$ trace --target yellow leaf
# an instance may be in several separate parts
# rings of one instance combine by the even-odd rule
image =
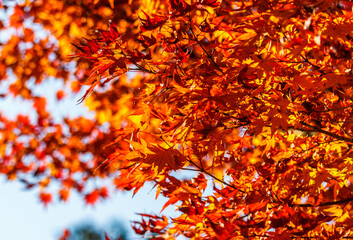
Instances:
[[[255,30],[251,29],[243,29],[247,32],[243,34],[238,37],[237,39],[243,41],[248,40],[256,36],[257,34]]]
[[[277,24],[279,22],[279,18],[278,18],[274,16],[270,16],[269,20]]]
[[[138,159],[142,157],[140,153],[141,152],[135,151],[131,151],[133,152],[129,152],[127,155],[126,154],[124,158],[127,160],[134,160]]]
[[[82,34],[81,30],[78,25],[74,22],[73,21],[71,25],[70,23],[70,35],[76,37],[81,36]]]
[[[100,123],[109,122],[107,121],[111,120],[112,116],[112,113],[110,109],[107,109],[103,111],[99,111],[96,115],[97,118]]]
[[[345,211],[343,215],[338,215],[338,219],[337,217],[336,222],[342,222],[348,218],[350,218],[350,213],[349,215],[348,211]]]
[[[341,217],[343,213],[343,209],[341,207],[337,206],[332,206],[334,207],[331,207],[327,209],[324,210],[325,212],[330,213],[333,215],[331,216],[340,217]]]
[[[288,143],[289,142],[293,142],[296,136],[293,132],[292,134],[289,134],[287,138]]]

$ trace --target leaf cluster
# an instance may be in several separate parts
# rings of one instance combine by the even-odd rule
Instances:
[[[17,71],[23,51],[16,49],[19,40],[9,40],[1,50],[15,57],[2,60],[3,70],[12,68],[19,82],[11,91],[34,101],[34,107],[38,114],[38,122],[33,124],[24,116],[13,122],[3,117],[2,142],[5,146],[1,154],[3,162],[1,171],[10,178],[23,173],[33,173],[38,182],[32,183],[22,179],[29,186],[40,184],[44,190],[53,178],[62,184],[62,200],[66,189],[77,189],[80,193],[92,178],[114,177],[113,183],[118,189],[137,192],[148,182],[154,183],[157,198],[161,194],[168,199],[162,209],[175,206],[179,215],[174,218],[151,214],[141,214],[142,220],[133,224],[135,232],[146,237],[152,234],[154,239],[173,239],[181,235],[194,239],[279,239],[300,238],[333,239],[351,238],[353,190],[351,186],[353,166],[352,161],[353,127],[351,119],[353,103],[352,71],[353,31],[352,4],[348,1],[271,1],[186,0],[96,1],[87,1],[64,1],[62,5],[76,4],[72,12],[64,8],[53,11],[60,16],[72,16],[67,23],[72,28],[70,20],[81,21],[78,29],[81,40],[72,43],[78,52],[74,55],[77,59],[75,73],[81,83],[89,86],[81,101],[96,115],[93,120],[82,118],[65,120],[65,124],[56,124],[51,120],[44,97],[26,95],[25,79]],[[67,32],[65,21],[55,26],[55,21],[45,21],[45,13],[34,2],[32,7],[23,5],[24,16],[32,13],[36,22],[49,29],[59,42],[59,50],[67,51],[68,36],[76,34],[75,30]],[[88,205],[108,196],[107,188],[98,186],[93,191],[83,193]],[[22,19],[13,15],[10,22],[13,27],[22,28]],[[51,202],[51,196],[42,191],[41,199],[44,203]],[[36,158],[28,163],[22,159],[32,154]],[[116,13],[119,6],[126,7],[123,15]],[[112,21],[105,25],[105,13]],[[46,4],[46,11],[57,8]],[[83,158],[86,153],[91,156],[88,161]],[[94,24],[87,27],[83,21]],[[97,29],[87,34],[92,27]],[[32,74],[39,82],[41,78]]]

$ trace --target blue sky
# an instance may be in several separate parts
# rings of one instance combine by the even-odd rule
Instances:
[[[116,192],[109,198],[102,202],[98,202],[94,207],[86,206],[83,202],[82,198],[74,193],[66,204],[58,202],[51,204],[46,208],[40,203],[35,192],[30,190],[23,190],[23,186],[16,182],[6,182],[3,178],[0,182],[0,223],[1,239],[18,240],[31,239],[42,240],[55,240],[64,228],[68,228],[87,221],[92,222],[102,227],[115,219],[120,220],[130,232],[128,239],[141,239],[136,235],[134,235],[130,227],[130,220],[141,220],[135,213],[158,213],[161,208],[166,201],[161,199],[155,201],[155,191],[151,191],[151,186],[147,186],[133,197],[131,192]],[[169,207],[162,213],[168,215],[173,213],[173,207]]]

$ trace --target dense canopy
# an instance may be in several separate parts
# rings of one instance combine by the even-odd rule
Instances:
[[[353,164],[353,120],[353,78],[352,71],[353,31],[353,4],[349,1],[327,0],[247,0],[241,1],[221,0],[62,0],[34,1],[2,2],[1,34],[7,35],[2,41],[0,59],[0,80],[9,87],[1,91],[1,98],[16,97],[32,104],[35,116],[18,115],[16,119],[7,118],[6,112],[1,113],[0,136],[0,172],[12,180],[20,180],[29,188],[40,186],[40,198],[45,205],[58,197],[65,202],[71,191],[80,192],[88,205],[108,196],[111,185],[119,190],[136,192],[147,182],[154,184],[157,198],[160,194],[169,199],[160,210],[175,206],[178,217],[141,213],[142,220],[133,224],[135,232],[142,235],[152,234],[155,239],[172,239],[181,235],[194,239],[333,239],[352,238]],[[78,102],[94,112],[94,117],[87,116],[55,118],[45,96],[35,91],[51,77],[68,87],[55,93],[58,103],[76,92]],[[97,179],[108,179],[107,186],[99,181],[92,190],[91,183]],[[49,187],[54,184],[60,186],[58,192],[50,192]]]

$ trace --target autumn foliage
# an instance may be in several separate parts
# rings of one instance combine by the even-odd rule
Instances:
[[[159,214],[140,213],[142,220],[133,224],[135,232],[141,235],[152,234],[155,239],[173,239],[179,236],[195,239],[333,239],[352,238],[353,216],[353,77],[352,73],[353,31],[353,4],[349,1],[325,0],[256,0],[233,1],[227,0],[75,0],[49,1],[30,0],[15,4],[2,3],[1,10],[8,17],[1,22],[1,33],[8,31],[8,39],[2,41],[0,59],[0,80],[9,87],[1,92],[1,98],[14,97],[31,103],[36,116],[19,115],[16,119],[9,119],[4,111],[0,116],[0,172],[9,179],[22,181],[28,188],[39,186],[39,197],[45,206],[55,199],[68,200],[71,191],[79,192],[88,205],[108,197],[111,186],[123,191],[137,192],[147,183],[153,183],[157,198],[161,194],[168,199],[162,209],[175,207],[179,216],[172,218]],[[55,99],[60,102],[77,93],[78,102],[94,113],[94,118],[88,116],[53,118],[54,109],[49,109],[47,98],[34,90],[46,82],[49,77],[67,87],[56,92]],[[109,180],[108,185],[98,185],[92,189],[87,186],[96,179]],[[59,185],[59,192],[49,192],[50,185]]]

